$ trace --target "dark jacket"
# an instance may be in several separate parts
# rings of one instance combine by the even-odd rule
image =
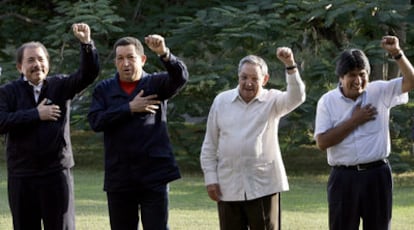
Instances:
[[[81,56],[80,67],[78,71],[68,76],[61,74],[49,76],[45,79],[39,96],[38,103],[35,102],[33,90],[32,86],[21,76],[19,79],[6,84],[0,87],[0,134],[6,134],[7,140],[7,163],[9,176],[39,176],[58,171],[67,168],[73,167],[74,163],[70,140],[69,127],[70,101],[76,94],[91,84],[98,75],[99,69],[99,62],[97,52],[93,44],[81,44]],[[61,109],[61,117],[56,121],[41,121],[37,110],[37,106],[44,98],[48,98]]]
[[[169,62],[163,62],[168,72],[149,74],[144,72],[136,87],[131,95],[126,94],[120,86],[118,72],[114,77],[100,82],[94,90],[92,102],[88,116],[89,122],[93,130],[98,132],[103,131],[104,135],[105,157],[105,172],[104,191],[122,191],[153,187],[167,183],[180,177],[180,173],[175,160],[167,130],[167,100],[174,96],[187,83],[188,73],[185,64],[172,55]],[[142,89],[145,95],[157,94],[161,104],[155,114],[149,113],[131,113],[129,103]]]

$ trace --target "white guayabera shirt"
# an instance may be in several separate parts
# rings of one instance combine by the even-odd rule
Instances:
[[[219,94],[215,99],[209,113],[205,138],[202,146],[200,158],[206,185],[219,183],[222,194],[221,201],[239,201],[255,199],[289,189],[288,182],[278,142],[278,127],[280,118],[290,112],[305,101],[305,87],[298,72],[294,74],[286,76],[287,84],[287,90],[283,92],[275,89],[262,89],[256,98],[248,103],[244,102],[239,95],[238,87]]]

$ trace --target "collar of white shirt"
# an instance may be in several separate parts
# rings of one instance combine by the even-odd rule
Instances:
[[[41,84],[35,85],[32,83],[24,76],[24,81],[27,81],[29,85],[31,85],[33,87],[33,91],[35,98],[36,102],[37,102],[41,91],[42,85],[43,87],[43,82],[39,83]]]

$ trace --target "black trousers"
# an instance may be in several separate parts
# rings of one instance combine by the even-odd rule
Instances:
[[[43,230],[55,230],[64,229],[64,215],[67,211],[68,207],[68,186],[66,178],[67,178],[62,171],[45,176],[17,178],[11,177],[8,178],[8,189],[9,205],[12,213],[14,230],[42,230],[41,224],[43,221]]]
[[[376,167],[361,171],[355,169],[339,168],[333,168],[330,175],[327,188],[329,208],[329,226],[330,230],[358,230],[361,218],[364,230],[389,230],[391,224],[392,202],[392,192],[393,186],[391,169],[389,163]]]
[[[107,192],[108,207],[111,227],[112,230],[138,230],[140,217],[142,224],[144,230],[168,230],[168,190],[168,185],[161,185],[156,188],[139,190],[116,192]]]
[[[221,230],[279,230],[281,225],[280,196],[280,192],[272,195],[267,196],[253,200],[228,202],[222,201],[218,202],[218,207],[220,227]]]

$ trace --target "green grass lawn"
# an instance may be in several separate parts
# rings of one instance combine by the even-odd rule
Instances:
[[[312,175],[289,176],[290,191],[282,194],[282,229],[286,230],[327,229],[327,217],[326,186],[327,174]],[[170,230],[213,230],[218,229],[218,217],[215,203],[209,200],[205,191],[202,176],[198,174],[184,174],[183,178],[170,184]],[[76,222],[78,230],[105,230],[109,228],[105,194],[102,190],[103,172],[99,170],[75,169]],[[413,229],[414,223],[414,172],[395,176],[394,206],[392,228],[394,230],[406,230]],[[6,181],[4,165],[0,166],[0,229],[5,230],[12,229],[10,215],[7,202]]]

